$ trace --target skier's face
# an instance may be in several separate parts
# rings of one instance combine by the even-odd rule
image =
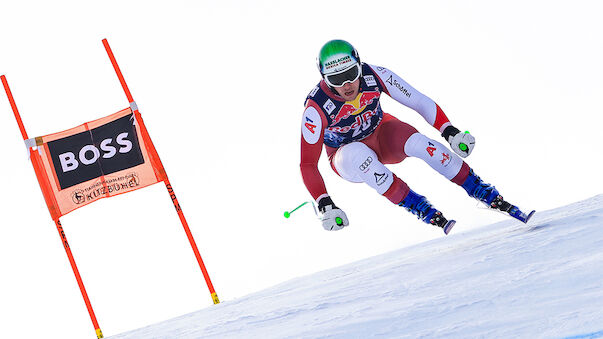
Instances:
[[[354,82],[349,82],[345,84],[341,87],[335,87],[335,89],[340,96],[347,101],[349,101],[354,100],[357,96],[359,92],[360,79],[356,79]]]

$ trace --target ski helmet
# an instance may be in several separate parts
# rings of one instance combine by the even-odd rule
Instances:
[[[317,60],[318,69],[325,80],[330,86],[338,87],[342,86],[345,82],[354,81],[360,76],[361,70],[360,58],[355,48],[349,42],[342,40],[330,40],[320,50]],[[353,74],[343,74],[347,72]],[[334,80],[329,82],[329,79]]]

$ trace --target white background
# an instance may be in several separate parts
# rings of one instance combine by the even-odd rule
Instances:
[[[342,232],[325,232],[309,207],[303,207],[286,220],[282,213],[310,199],[299,174],[300,121],[305,97],[319,79],[314,60],[323,43],[334,38],[346,39],[356,46],[363,61],[388,67],[439,104],[457,128],[470,131],[478,140],[474,152],[467,160],[481,177],[497,186],[506,199],[528,209],[547,210],[603,192],[600,174],[602,109],[599,100],[603,87],[601,6],[594,1],[511,1],[503,3],[472,1],[413,3],[407,1],[339,2],[222,1],[213,5],[207,2],[107,1],[100,3],[3,1],[0,6],[0,74],[6,75],[30,137],[57,132],[126,108],[128,104],[100,40],[107,37],[165,166],[221,301],[225,302],[289,279],[441,236],[441,231],[427,226],[362,184],[350,184],[333,174],[323,156],[320,167],[331,196],[350,218],[351,226]],[[108,336],[211,306],[211,298],[165,187],[160,184],[128,194],[103,200],[60,218],[103,332]],[[2,189],[0,248],[0,332],[3,337],[94,338],[93,328],[55,227],[47,211],[7,99],[0,92],[0,135],[2,143]],[[389,167],[416,191],[427,196],[447,217],[457,219],[456,233],[506,217],[479,207],[462,189],[444,179],[418,159]],[[384,97],[383,108],[434,139],[439,134],[412,111]]]

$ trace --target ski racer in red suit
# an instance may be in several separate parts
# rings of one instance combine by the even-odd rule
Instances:
[[[344,40],[332,40],[323,45],[317,61],[323,79],[307,96],[302,120],[301,155],[301,171],[304,183],[317,204],[322,216],[323,227],[327,230],[338,230],[350,224],[346,214],[336,206],[328,194],[317,164],[324,145],[333,170],[341,177],[351,182],[364,182],[395,204],[405,208],[426,223],[442,228],[447,235],[456,221],[447,219],[421,195],[416,193],[384,165],[399,163],[409,156],[420,158],[446,178],[465,189],[468,194],[492,208],[500,210],[526,223],[534,212],[528,215],[504,200],[495,187],[482,181],[460,157],[467,157],[474,149],[475,139],[469,132],[462,133],[453,126],[441,108],[432,100],[415,89],[389,69],[362,63],[356,49]],[[420,133],[413,127],[382,111],[379,100],[383,92],[398,102],[416,111],[431,125],[438,130],[454,151]]]

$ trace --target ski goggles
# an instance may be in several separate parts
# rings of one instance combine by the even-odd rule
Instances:
[[[349,68],[339,73],[326,75],[324,77],[325,81],[329,86],[336,87],[343,87],[346,83],[350,82],[350,83],[355,81],[361,76],[361,70],[360,65],[361,64],[357,63],[350,68]]]

